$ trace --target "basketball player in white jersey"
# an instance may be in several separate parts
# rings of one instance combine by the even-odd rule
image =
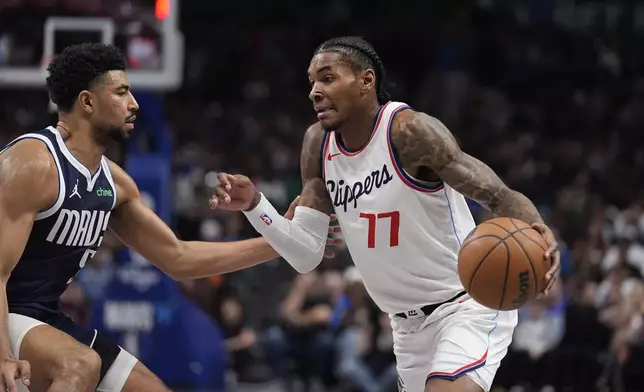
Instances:
[[[328,40],[317,49],[308,70],[311,87],[310,96],[319,121],[308,129],[305,135],[301,159],[303,189],[293,222],[284,219],[245,176],[220,174],[221,183],[211,201],[212,207],[243,211],[259,233],[299,272],[304,273],[316,267],[322,259],[331,211],[335,211],[349,250],[370,294],[381,309],[391,315],[400,389],[411,392],[469,392],[488,391],[501,361],[507,351],[517,319],[517,311],[501,312],[483,307],[466,295],[457,275],[457,255],[462,241],[475,226],[465,198],[473,199],[497,215],[516,218],[532,224],[545,238],[550,246],[543,258],[551,259],[552,265],[546,276],[549,289],[556,278],[559,266],[559,252],[553,234],[543,223],[536,208],[525,196],[508,188],[488,166],[460,150],[454,138],[440,121],[398,102],[390,102],[383,66],[372,47],[361,38],[346,37]]]

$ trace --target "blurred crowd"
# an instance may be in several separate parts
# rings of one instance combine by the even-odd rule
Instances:
[[[173,176],[173,227],[186,240],[232,241],[257,235],[240,214],[209,211],[207,200],[218,170],[248,174],[275,205],[284,210],[300,190],[299,151],[304,130],[315,120],[307,95],[306,66],[316,45],[335,34],[361,34],[373,43],[396,86],[394,97],[441,119],[453,131],[464,150],[488,163],[510,186],[530,197],[556,232],[563,252],[560,282],[548,296],[522,308],[511,350],[498,373],[495,388],[512,391],[640,391],[644,382],[644,196],[644,47],[640,44],[644,30],[644,8],[634,2],[610,2],[549,0],[420,2],[399,7],[392,2],[338,1],[316,5],[285,1],[248,7],[246,3],[193,2],[182,7],[181,27],[186,39],[185,82],[181,90],[164,96],[167,120],[174,139]],[[287,387],[323,385],[327,388],[348,388],[364,392],[396,390],[396,379],[389,320],[370,300],[346,250],[339,249],[336,258],[325,260],[315,272],[298,276],[285,262],[277,260],[226,276],[181,283],[184,289],[224,330],[234,381],[248,383],[279,380]],[[42,91],[0,90],[0,140],[50,122],[46,97]],[[82,285],[111,269],[108,246],[70,289],[68,299],[77,312],[101,294],[96,285]],[[471,207],[478,222],[490,216],[472,202]]]

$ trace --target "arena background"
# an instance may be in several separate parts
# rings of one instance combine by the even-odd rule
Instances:
[[[396,85],[394,97],[444,120],[467,151],[489,163],[509,185],[531,196],[559,237],[562,253],[561,283],[550,297],[524,307],[510,352],[496,378],[498,391],[644,391],[644,285],[641,280],[644,269],[644,77],[644,3],[637,1],[512,0],[444,1],[329,0],[324,2],[240,0],[0,0],[0,142],[52,123],[56,119],[44,88],[43,67],[52,56],[71,43],[90,41],[114,42],[129,56],[134,93],[142,108],[136,134],[125,146],[112,146],[108,155],[124,165],[139,185],[148,203],[186,240],[229,241],[256,236],[241,214],[209,211],[206,204],[218,170],[247,173],[275,205],[284,209],[300,190],[298,159],[303,132],[314,120],[305,73],[313,49],[325,39],[339,35],[361,35],[373,43]],[[175,283],[139,257],[106,238],[102,249],[64,295],[65,308],[76,320],[105,330],[136,355],[176,391],[396,391],[392,344],[387,320],[366,297],[346,250],[321,265],[314,273],[299,276],[281,259],[243,271],[209,279]],[[290,322],[298,313],[307,313],[310,324],[297,326]],[[476,204],[471,205],[478,221],[487,217]]]

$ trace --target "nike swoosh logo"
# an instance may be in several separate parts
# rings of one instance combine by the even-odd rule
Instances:
[[[331,161],[333,157],[340,155],[342,154],[340,153],[333,154],[329,153],[327,158],[328,158],[329,161]]]

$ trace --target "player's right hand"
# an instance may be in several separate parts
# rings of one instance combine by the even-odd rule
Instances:
[[[18,360],[10,358],[4,358],[0,364],[0,390],[10,392],[19,392],[15,380],[21,380],[25,386],[29,387],[31,376],[30,366],[29,362],[22,360]]]
[[[553,286],[558,277],[560,270],[560,249],[555,236],[549,227],[540,223],[536,223],[531,226],[532,228],[539,232],[544,238],[548,247],[544,255],[544,258],[550,261],[550,267],[545,276],[546,282],[546,286],[541,295],[547,295]]]
[[[235,211],[240,210],[248,210],[254,207],[253,203],[259,202],[259,195],[255,186],[249,178],[243,175],[236,175],[225,173],[218,173],[219,184],[215,188],[214,193],[210,200],[210,206],[214,209],[218,208]]]

